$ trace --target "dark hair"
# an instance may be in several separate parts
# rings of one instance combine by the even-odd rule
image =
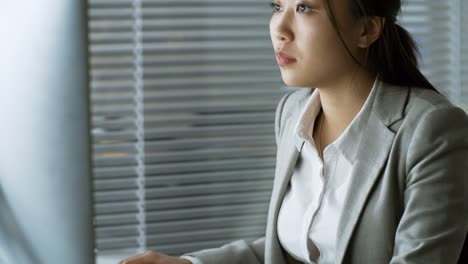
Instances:
[[[361,63],[353,56],[350,50],[347,46],[339,30],[337,22],[330,4],[330,0],[326,0],[330,19],[345,47],[356,62],[362,67],[370,72],[378,75],[381,80],[387,83],[400,86],[415,86],[433,90],[437,92],[435,88],[421,72],[419,69],[418,60],[419,52],[415,42],[407,30],[395,23],[401,8],[401,0],[349,0],[350,12],[355,18],[377,16],[383,17],[386,19],[382,34],[368,49],[365,63]]]

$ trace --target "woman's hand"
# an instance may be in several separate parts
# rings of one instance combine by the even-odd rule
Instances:
[[[157,252],[153,252],[149,251],[135,256],[119,262],[119,264],[191,264],[193,263],[188,260],[176,257],[165,255]]]

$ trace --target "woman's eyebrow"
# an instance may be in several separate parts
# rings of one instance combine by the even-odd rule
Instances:
[[[318,0],[300,0],[296,2],[311,4],[312,5],[317,5],[322,3],[324,1]]]

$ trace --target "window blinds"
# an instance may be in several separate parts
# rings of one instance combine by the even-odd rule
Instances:
[[[99,254],[125,250],[136,251],[152,249],[169,254],[177,254],[220,245],[236,239],[252,240],[264,235],[266,216],[273,177],[276,150],[274,140],[274,112],[277,102],[284,92],[269,38],[268,25],[271,10],[264,0],[222,0],[118,1],[90,0],[89,5],[92,123],[94,163],[96,244]]]
[[[423,72],[438,89],[445,94],[450,94],[447,89],[451,87],[453,83],[452,78],[455,77],[451,73],[451,42],[449,40],[451,36],[450,28],[451,22],[449,19],[451,14],[450,1],[416,0],[408,0],[406,5],[403,6],[401,16],[399,23],[409,31],[419,45],[421,57],[420,65]]]
[[[446,1],[430,0],[408,0],[403,1],[402,12],[399,18],[399,23],[409,31],[415,39],[420,48],[421,58],[421,67],[423,72],[439,91],[455,102],[468,101],[468,96],[466,82],[466,76],[463,71],[467,71],[468,67],[468,63],[466,59],[467,23],[467,18],[462,16],[463,12],[462,6],[466,10],[467,1],[461,0],[450,0]],[[465,87],[463,91],[461,87]]]
[[[239,238],[250,240],[263,235],[274,170],[275,151],[273,129],[274,110],[278,100],[284,92],[274,59],[267,26],[271,12],[265,0],[88,0],[91,90],[91,111],[93,146],[96,245],[98,255],[152,249],[169,254],[177,254],[220,245]],[[453,100],[468,100],[468,79],[467,18],[462,16],[468,9],[466,0],[406,0],[399,22],[412,33],[421,47],[423,71],[431,81]]]

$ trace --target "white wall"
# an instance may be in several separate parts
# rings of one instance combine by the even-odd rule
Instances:
[[[67,0],[4,0],[1,5],[0,14],[0,209],[0,263],[45,264],[65,263],[70,264],[94,263],[93,244],[88,131],[87,83],[85,25],[85,1]]]

